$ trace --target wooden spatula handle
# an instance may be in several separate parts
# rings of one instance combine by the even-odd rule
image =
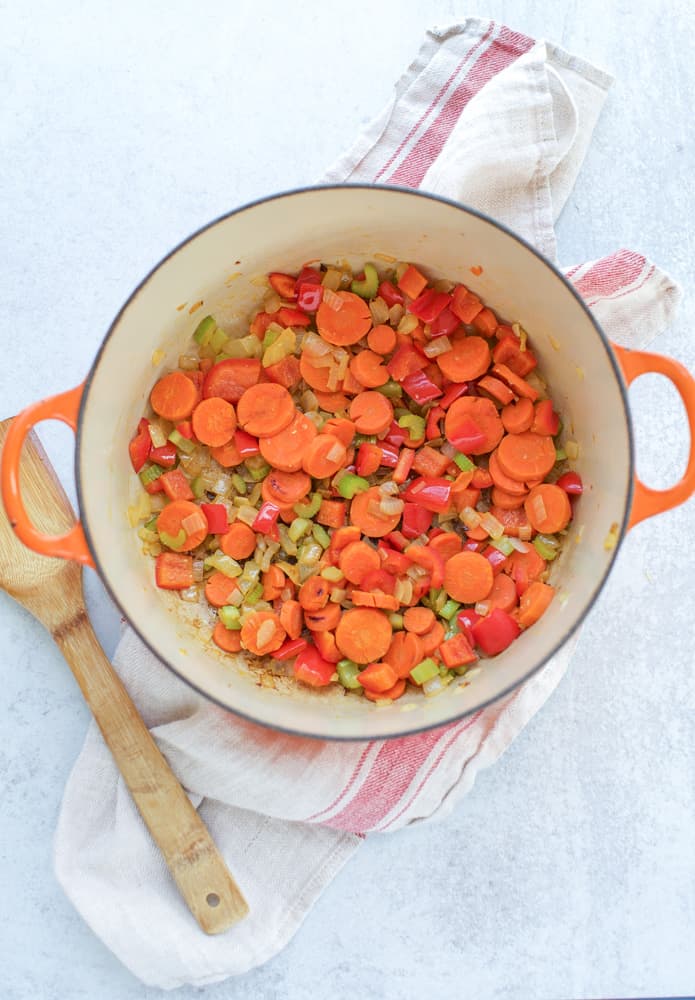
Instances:
[[[118,676],[101,649],[83,607],[74,617],[55,629],[54,637],[70,666],[137,806],[153,838],[159,847],[185,901],[201,927],[208,934],[221,933],[248,914],[248,906],[205,826],[154,741]]]

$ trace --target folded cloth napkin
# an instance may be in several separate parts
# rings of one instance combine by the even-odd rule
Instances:
[[[471,787],[479,770],[495,761],[550,695],[567,668],[577,640],[569,641],[550,663],[519,690],[471,717],[447,727],[397,741],[342,744],[302,739],[262,729],[211,706],[176,678],[146,650],[131,631],[125,631],[114,663],[168,760],[198,808],[248,898],[250,917],[219,937],[205,937],[187,912],[94,724],[68,782],[55,838],[55,869],[58,880],[85,920],[130,970],[144,982],[164,988],[216,982],[267,961],[289,941],[315,899],[370,832],[383,832],[446,815]],[[446,29],[429,31],[414,63],[396,85],[393,101],[323,179],[330,182],[363,181],[422,187],[475,206],[507,224],[555,259],[554,224],[573,186],[611,80],[605,74],[554,46],[492,22],[473,19]],[[604,259],[570,269],[567,274],[613,338],[640,347],[669,323],[678,295],[674,282],[639,254],[623,250]]]

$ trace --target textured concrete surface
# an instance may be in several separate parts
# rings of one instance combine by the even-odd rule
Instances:
[[[81,381],[109,322],[137,280],[182,236],[241,201],[314,179],[388,98],[392,83],[414,54],[425,26],[479,13],[551,39],[612,71],[617,78],[582,175],[559,226],[561,258],[567,264],[599,256],[621,245],[644,251],[679,278],[687,291],[678,323],[658,340],[658,351],[674,355],[695,370],[691,99],[695,86],[691,44],[695,12],[691,2],[489,0],[486,5],[410,0],[342,3],[172,2],[97,4],[44,2],[2,4],[0,214],[3,414]],[[249,976],[205,990],[181,990],[179,997],[273,1000],[356,997],[384,1000],[417,997],[499,1000],[688,994],[695,991],[694,709],[692,539],[695,532],[695,502],[634,531],[585,630],[571,671],[546,707],[446,823],[370,841],[325,894],[285,953]],[[0,832],[0,994],[4,1000],[153,1000],[163,995],[136,983],[82,923],[52,879],[51,840],[63,784],[83,738],[88,716],[68,670],[37,624],[0,594],[0,677],[2,822]],[[675,479],[687,453],[680,402],[660,378],[648,377],[632,390],[641,474],[662,487]],[[94,579],[89,594],[99,632],[110,651],[116,642],[117,617]],[[67,430],[48,427],[43,436],[63,477],[71,476],[72,442]]]

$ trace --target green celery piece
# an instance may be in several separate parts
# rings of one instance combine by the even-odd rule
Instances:
[[[186,543],[187,536],[186,532],[182,527],[175,537],[167,534],[166,532],[159,532],[159,538],[162,544],[175,551],[180,551],[182,546]]]
[[[448,627],[445,633],[445,640],[452,638],[460,632],[460,630],[456,621],[457,620],[450,620],[448,623]]]
[[[403,416],[398,419],[398,426],[407,430],[412,441],[419,441],[425,437],[426,422],[424,418],[411,413],[406,416]]]
[[[336,666],[337,671],[340,683],[346,688],[352,690],[360,689],[362,686],[356,676],[363,670],[359,665],[348,659],[342,659]]]
[[[397,631],[403,630],[404,626],[404,619],[402,614],[396,613],[391,613],[388,617],[391,625],[394,630]]]
[[[363,298],[369,300],[377,296],[379,281],[379,277],[376,269],[374,265],[367,262],[364,266],[364,274],[365,276],[363,280],[353,280],[351,283],[351,291]]]
[[[475,464],[463,453],[457,453],[454,457],[454,462],[462,472],[470,471],[475,468]]]
[[[490,539],[489,544],[501,552],[506,556],[510,556],[515,550],[509,539],[503,535],[502,537],[496,540]]]
[[[342,571],[336,566],[326,566],[321,570],[320,575],[323,578],[333,583],[338,583],[344,579]]]
[[[240,613],[238,608],[231,605],[220,607],[219,612],[219,619],[226,628],[232,630],[240,630],[241,626]]]
[[[218,327],[213,333],[210,339],[210,346],[218,353],[223,350],[229,338],[225,331],[224,331]]]
[[[168,440],[175,445],[176,448],[188,455],[192,454],[195,450],[196,446],[194,442],[183,435],[177,430],[173,429],[169,435]]]
[[[263,586],[261,583],[257,583],[244,597],[244,603],[248,605],[254,605],[259,601],[263,593]]]
[[[190,482],[191,489],[196,499],[201,499],[205,495],[206,489],[202,476],[197,476]]]
[[[224,354],[231,359],[249,358],[251,357],[260,358],[262,353],[262,344],[255,335],[251,334],[242,338],[234,337],[230,337],[225,344]]]
[[[267,329],[262,342],[262,348],[265,352],[280,336],[282,331],[279,327],[275,329]]]
[[[455,675],[461,676],[465,675],[468,671],[471,665],[462,665],[452,668]]]
[[[265,478],[270,470],[268,463],[259,455],[253,455],[245,459],[245,464],[249,474],[254,482],[258,482]]]
[[[305,504],[297,503],[292,506],[294,511],[300,518],[310,519],[314,517],[318,512],[320,508],[322,500],[321,494],[315,491],[309,503]]]
[[[243,496],[245,496],[247,492],[247,488],[246,483],[242,476],[235,472],[232,476],[232,484],[237,493]]]
[[[376,388],[376,391],[391,399],[401,398],[403,393],[402,386],[393,380],[389,380],[386,384]]]
[[[156,526],[158,518],[158,515],[154,515],[144,524],[144,528],[149,531],[156,531]]]
[[[143,486],[149,485],[157,479],[163,474],[164,469],[155,463],[154,463],[147,468],[141,470],[138,474]]]
[[[203,347],[208,345],[216,329],[216,322],[212,316],[208,315],[201,320],[193,334],[194,341]]]
[[[369,482],[364,478],[352,473],[346,473],[337,484],[337,488],[340,495],[346,499],[352,499],[356,494],[364,492],[370,488]]]
[[[377,439],[377,435],[365,435],[358,433],[355,434],[353,439],[355,446],[356,446],[362,443],[376,443]]]
[[[312,527],[312,535],[314,539],[323,549],[327,549],[330,544],[330,537],[328,533],[322,525],[314,523]]]
[[[566,460],[567,456],[566,451],[562,448],[556,448],[556,462],[560,462]]]
[[[552,561],[557,557],[559,549],[558,545],[548,544],[549,540],[549,536],[537,535],[533,540],[532,544],[540,556],[547,561]]]
[[[312,530],[313,526],[313,522],[309,519],[298,516],[290,523],[288,530],[288,534],[291,541],[296,543],[302,536]]]
[[[204,568],[211,567],[221,572],[229,578],[235,578],[241,575],[242,569],[238,562],[231,557],[218,550],[204,560]]]
[[[440,674],[438,663],[429,657],[423,660],[414,667],[410,672],[410,676],[414,682],[420,685]]]
[[[439,611],[439,616],[447,621],[449,621],[456,613],[460,608],[460,604],[452,599],[448,599]]]

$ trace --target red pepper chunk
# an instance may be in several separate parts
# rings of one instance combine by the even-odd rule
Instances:
[[[311,317],[301,310],[288,307],[281,307],[277,313],[277,322],[284,327],[302,326],[302,327],[310,325],[311,321]]]
[[[135,435],[129,443],[129,452],[132,465],[135,472],[139,473],[144,465],[150,453],[152,446],[152,442],[149,433],[149,421],[143,417],[139,422],[137,431]]]
[[[303,266],[295,282],[295,291],[298,291],[300,285],[307,284],[321,285],[322,277],[321,272],[314,268],[307,266]]]
[[[389,281],[382,281],[378,288],[378,296],[382,298],[390,308],[394,305],[399,304],[403,304],[404,300],[403,294]]]
[[[475,421],[471,417],[465,416],[456,427],[447,434],[448,439],[453,446],[465,454],[467,454],[484,444],[486,440],[486,436]]]
[[[558,478],[556,485],[565,491],[568,495],[581,495],[583,492],[583,483],[579,474],[573,471],[568,471]]]
[[[261,506],[251,527],[254,532],[268,535],[273,541],[279,541],[279,534],[277,526],[277,522],[280,515],[280,507],[269,501],[265,501]]]
[[[502,652],[519,636],[521,630],[517,622],[506,612],[499,608],[494,608],[487,617],[480,619],[472,628],[473,635],[475,642],[485,654],[492,656]]]
[[[277,272],[271,272],[268,276],[268,281],[273,289],[282,299],[291,300],[295,299],[295,278],[288,274]]]
[[[402,517],[402,532],[405,537],[409,539],[414,539],[425,533],[430,529],[432,522],[432,513],[419,504],[405,501]]]
[[[215,504],[201,503],[200,507],[207,521],[208,527],[208,532],[212,534],[221,534],[226,533],[229,527],[227,511],[223,504]]]
[[[405,344],[397,349],[386,366],[391,377],[397,382],[401,382],[410,375],[423,370],[429,363],[427,357],[422,355],[412,346]]]
[[[460,324],[460,320],[448,305],[430,325],[430,335],[432,339],[441,336],[446,336],[454,332]]]
[[[234,443],[242,459],[259,454],[260,451],[258,439],[244,430],[238,429],[234,433]]]
[[[461,383],[453,383],[445,389],[444,394],[439,401],[438,406],[445,410],[457,399],[468,393],[469,387],[467,382]]]
[[[175,464],[177,456],[177,452],[176,448],[173,444],[168,442],[166,445],[151,450],[149,456],[151,461],[165,468],[172,468]]]
[[[451,296],[445,293],[437,292],[433,289],[427,289],[414,300],[409,307],[409,311],[425,323],[432,323],[449,305],[451,301]]]
[[[426,427],[426,440],[432,440],[441,436],[441,430],[439,422],[445,415],[445,410],[438,404],[430,409],[427,414]]]
[[[324,659],[315,647],[308,646],[300,652],[295,661],[294,668],[294,676],[300,681],[310,686],[315,687],[325,686],[331,683],[331,679],[335,671],[335,665]]]
[[[466,635],[462,631],[439,645],[439,653],[446,667],[453,668],[475,662],[478,658],[476,654],[473,650]]]
[[[442,587],[444,580],[445,565],[443,557],[434,549],[428,546],[413,543],[405,551],[405,555],[418,565],[428,570],[430,577],[430,581],[429,586],[436,589]]]
[[[413,373],[402,380],[402,386],[405,391],[417,404],[421,406],[439,397],[443,394],[438,385],[430,379],[426,372],[421,370]]]
[[[359,445],[355,462],[355,470],[358,475],[364,477],[372,475],[376,472],[381,463],[381,449],[378,445],[367,442],[364,442]]]
[[[499,550],[493,546],[489,546],[482,550],[482,554],[490,563],[493,570],[493,574],[496,575],[502,571],[507,564],[507,557]]]
[[[192,556],[170,552],[164,552],[157,557],[155,565],[155,580],[158,588],[170,590],[183,590],[193,585],[193,561]]]
[[[414,449],[403,448],[400,453],[397,463],[392,474],[392,480],[397,484],[403,484],[406,480],[413,466],[415,455]]]
[[[298,284],[297,305],[299,309],[307,313],[312,313],[316,312],[323,298],[323,286],[315,283],[302,282]]]
[[[272,657],[277,660],[283,661],[294,657],[303,651],[308,648],[308,640],[300,637],[296,639],[287,639],[280,648],[273,652]]]
[[[169,499],[173,501],[178,500],[193,500],[194,496],[188,480],[180,469],[176,468],[162,474],[159,478],[163,489]]]
[[[457,615],[457,624],[461,631],[466,637],[471,647],[475,645],[472,628],[475,624],[481,620],[481,616],[472,609],[463,608]]]

